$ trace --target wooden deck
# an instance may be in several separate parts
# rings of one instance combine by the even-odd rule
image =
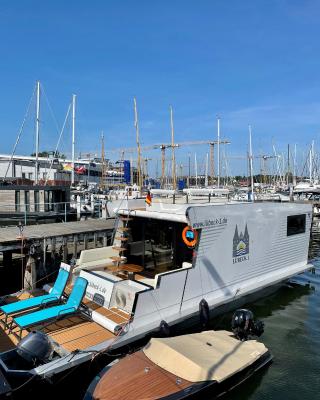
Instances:
[[[50,336],[67,351],[82,350],[98,344],[115,337],[114,334],[95,322],[79,316],[72,316],[63,319],[47,326],[43,331]],[[130,315],[118,309],[112,309],[108,310],[88,300],[84,299],[86,306],[119,324],[124,324],[129,320]],[[0,323],[0,352],[9,350],[17,346],[18,340],[14,334],[10,334],[4,328],[4,324]],[[22,300],[37,295],[41,295],[45,292],[39,290],[32,294],[24,292],[17,297],[11,296],[7,298],[8,303],[19,300]],[[30,332],[27,330],[23,330],[22,337],[24,337]],[[0,321],[4,321],[4,316],[0,316]],[[8,317],[8,322],[12,321],[12,317]],[[30,313],[29,309],[26,313]],[[17,331],[17,328],[12,331]],[[23,313],[18,314],[22,315]]]
[[[7,296],[5,300],[6,304],[9,304],[15,302],[19,300],[22,300],[46,294],[46,293],[44,290],[40,289],[36,289],[32,294],[28,292],[22,292],[16,296],[12,295]]]
[[[119,399],[124,400],[147,399],[156,399],[165,397],[182,390],[192,385],[192,383],[183,379],[176,380],[178,377],[152,363],[144,354],[142,350],[126,357],[112,367],[100,380],[95,389],[93,396],[95,399],[106,400],[114,400]]]
[[[117,308],[115,308],[107,309],[88,299],[84,298],[82,302],[84,304],[91,310],[99,313],[105,317],[109,319],[118,324],[123,324],[127,323],[130,319],[131,315],[124,311]],[[72,286],[68,285],[65,290],[66,294],[70,294],[72,290]]]
[[[78,316],[65,317],[61,320],[48,325],[43,331],[51,336],[53,340],[62,346],[66,351],[82,350],[96,345],[110,339],[115,338],[114,334],[95,322],[84,317]],[[105,317],[120,325],[124,325],[130,320],[131,315],[119,309],[115,308],[107,309],[85,298],[82,302],[91,310],[99,313]],[[0,323],[0,352],[14,348],[17,344],[18,340],[14,334],[10,334],[4,328],[4,324]],[[10,303],[32,297],[42,295],[46,292],[42,290],[37,290],[32,294],[24,292],[16,296],[8,296],[5,302]],[[65,292],[69,294],[72,289],[71,285],[67,285]],[[22,337],[24,337],[30,332],[27,330],[23,330]],[[4,316],[0,316],[0,321],[4,320]],[[9,323],[14,315],[8,318]],[[26,313],[30,313],[29,309]],[[19,313],[21,316],[23,313]]]
[[[8,351],[16,346],[18,342],[18,340],[14,333],[19,333],[17,328],[13,329],[13,333],[9,334],[8,330],[4,326],[4,319],[5,319],[4,315],[0,315],[0,352]],[[32,294],[25,292],[22,293],[18,296],[9,296],[5,299],[8,304],[16,301],[21,300],[41,295],[44,293],[42,290],[38,290]],[[22,330],[22,338],[26,336],[29,332],[26,330]],[[12,316],[10,316],[7,322],[10,323],[12,319]],[[18,314],[22,316],[22,313]]]
[[[115,308],[107,309],[103,307],[98,307],[98,308],[94,310],[102,315],[107,318],[118,324],[123,324],[127,323],[130,319],[130,315],[127,313],[119,309]]]
[[[47,326],[44,332],[48,334],[55,341],[68,351],[83,350],[87,348],[98,344],[115,337],[116,336],[95,322],[84,319],[80,317],[75,316],[73,317],[65,318],[62,320]]]

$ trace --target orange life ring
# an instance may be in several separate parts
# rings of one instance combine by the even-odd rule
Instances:
[[[187,226],[183,229],[182,233],[182,237],[183,241],[188,247],[192,247],[192,248],[196,245],[198,238],[198,232],[189,226]]]

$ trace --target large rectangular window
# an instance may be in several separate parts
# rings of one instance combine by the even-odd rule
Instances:
[[[290,236],[298,234],[305,233],[306,229],[306,214],[302,214],[300,215],[296,215],[288,216],[287,219],[287,236]]]

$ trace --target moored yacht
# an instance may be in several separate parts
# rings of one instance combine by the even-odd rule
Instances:
[[[255,203],[210,203],[196,204],[179,202],[174,204],[154,199],[143,207],[117,209],[118,216],[112,246],[104,248],[103,259],[99,262],[93,255],[98,250],[84,250],[73,272],[68,269],[70,283],[61,289],[56,282],[53,289],[46,287],[55,298],[32,303],[34,307],[14,306],[10,313],[2,306],[0,370],[8,392],[24,381],[46,379],[54,381],[56,377],[104,352],[123,348],[150,334],[157,332],[168,333],[172,327],[199,317],[199,313],[208,317],[209,310],[214,314],[222,313],[226,305],[237,307],[251,296],[261,297],[265,289],[309,268],[307,259],[312,213],[311,206],[307,204]],[[19,304],[22,297],[12,296],[3,300]],[[47,295],[41,292],[22,294],[35,297]]]

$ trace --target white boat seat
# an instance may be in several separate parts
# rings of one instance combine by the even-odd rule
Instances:
[[[158,281],[158,277],[174,271],[177,271],[188,268],[192,268],[192,264],[188,262],[183,262],[182,264],[182,268],[179,268],[175,270],[166,271],[158,274],[156,274],[154,279],[150,278],[144,278],[140,280],[139,281],[139,282],[144,283],[155,288],[156,288]]]
[[[147,288],[137,281],[125,280],[126,281],[117,282],[114,286],[111,298],[109,308],[116,308],[124,311],[129,314],[131,314],[134,303],[136,293],[143,291]]]
[[[144,279],[140,279],[139,282],[143,283],[149,286],[154,287],[155,279],[153,278],[142,278]]]
[[[76,273],[83,269],[93,270],[96,269],[102,269],[109,265],[113,265],[113,260],[110,258],[113,256],[119,256],[119,251],[112,248],[112,245],[107,247],[103,247],[94,249],[86,250],[81,251],[80,256],[76,263],[76,267],[73,269],[73,273]]]

